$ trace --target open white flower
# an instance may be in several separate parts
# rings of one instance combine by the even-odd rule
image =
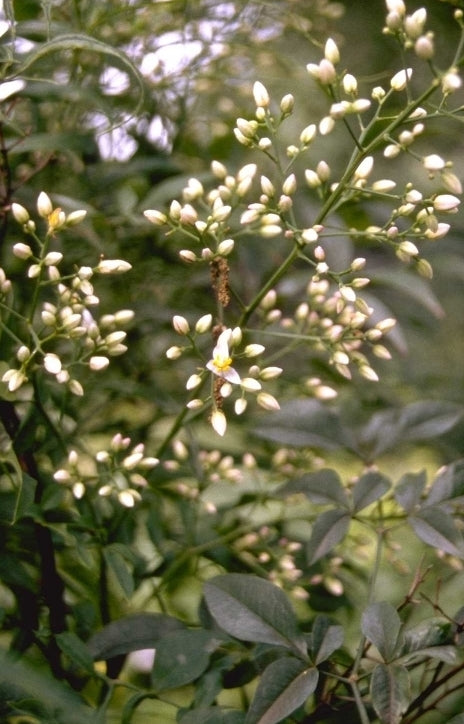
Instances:
[[[212,359],[208,362],[206,366],[211,372],[233,384],[240,384],[240,377],[237,371],[232,366],[232,359],[229,350],[229,343],[232,331],[230,329],[226,329],[218,337],[216,345],[213,350],[213,354]]]

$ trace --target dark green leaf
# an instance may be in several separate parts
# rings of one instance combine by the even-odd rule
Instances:
[[[95,633],[87,643],[88,648],[95,660],[105,660],[123,654],[148,648],[155,648],[162,637],[179,630],[185,630],[185,626],[179,620],[167,615],[156,613],[142,613],[130,615],[112,622],[99,631]]]
[[[204,630],[184,630],[174,632],[161,638],[157,645],[154,666],[152,672],[152,686],[159,691],[167,689],[178,688],[195,680],[203,673],[208,666],[211,653],[217,648],[221,641],[218,637]]]
[[[402,432],[398,422],[399,414],[397,410],[384,410],[374,414],[367,423],[357,430],[355,437],[356,443],[355,447],[358,454],[365,460],[372,462],[384,453],[398,445],[402,437]]]
[[[404,640],[402,654],[413,652],[421,649],[450,643],[452,634],[452,623],[446,619],[438,617],[433,618],[423,621],[415,626],[408,629],[404,632]]]
[[[331,654],[342,646],[344,638],[344,632],[342,626],[338,625],[332,625],[329,618],[323,615],[317,615],[312,626],[311,639],[311,653],[313,662],[317,665],[329,658]]]
[[[349,501],[339,476],[335,470],[329,469],[323,469],[314,473],[310,473],[291,481],[278,491],[283,494],[303,493],[314,503],[323,505],[333,503],[341,505],[348,509]]]
[[[453,665],[457,663],[460,657],[456,646],[452,645],[445,646],[435,646],[418,650],[408,655],[399,657],[398,661],[409,665],[420,661],[426,661],[433,658],[448,664]]]
[[[385,661],[388,662],[393,657],[398,646],[398,641],[401,628],[401,621],[396,610],[391,604],[382,601],[371,604],[363,611],[361,625],[362,631],[366,638],[374,644]]]
[[[402,436],[405,441],[415,441],[431,439],[442,435],[454,427],[461,418],[463,414],[462,406],[451,402],[431,401],[417,401],[406,406],[401,412],[399,422],[403,432]]]
[[[402,716],[408,707],[410,699],[410,684],[408,671],[405,667],[395,664],[379,664],[375,668],[372,674],[370,688],[373,706],[380,719],[383,724],[400,724]]]
[[[440,503],[444,503],[448,501],[453,501],[464,496],[464,461],[460,460],[441,469],[433,482],[424,505],[435,505]]]
[[[221,707],[209,707],[207,708],[199,708],[181,715],[179,719],[179,724],[244,724],[245,720],[245,715],[243,712],[235,711]]]
[[[124,546],[120,544],[112,544],[104,548],[104,555],[108,568],[114,575],[121,588],[124,595],[129,598],[134,591],[134,583],[132,571],[132,557],[128,549]]]
[[[276,724],[282,721],[296,709],[303,704],[316,688],[318,680],[318,672],[316,668],[308,668],[301,660],[289,657],[285,657],[275,661],[266,668],[259,683],[252,703],[245,720],[245,724]]]
[[[225,631],[236,638],[248,641],[267,643],[286,647],[304,654],[306,650],[305,640],[299,631],[294,612],[286,596],[281,589],[267,581],[252,575],[240,574],[225,574],[209,580],[204,586],[206,602],[211,613],[219,625]]]
[[[60,711],[60,722],[66,722],[66,724],[96,724],[99,719],[98,713],[86,705],[80,696],[68,687],[46,675],[37,671],[22,660],[14,660],[5,653],[0,652],[0,680],[3,685],[14,686],[20,690],[22,699],[32,701],[36,704],[42,704],[50,713],[50,721],[56,721],[56,713]]]
[[[323,512],[317,519],[313,527],[311,537],[308,543],[307,550],[308,560],[310,565],[318,560],[329,552],[339,543],[343,540],[348,530],[351,519],[351,516],[344,510],[333,509]]]
[[[56,635],[56,640],[60,649],[72,662],[76,666],[91,674],[95,674],[92,654],[86,644],[79,639],[73,632],[65,632]]]
[[[426,543],[437,549],[442,550],[452,555],[460,557],[464,557],[464,542],[461,534],[455,525],[453,518],[438,507],[426,507],[407,518],[417,536]]]
[[[418,473],[408,473],[403,476],[395,488],[394,495],[398,503],[403,507],[406,512],[411,513],[420,504],[422,495],[426,484],[427,479],[425,470]]]
[[[358,512],[369,505],[379,500],[389,489],[391,484],[387,477],[377,472],[371,472],[366,473],[359,478],[353,490],[353,494],[354,512]]]
[[[297,399],[286,405],[282,405],[281,409],[265,420],[261,424],[254,432],[260,437],[282,444],[298,447],[317,447],[323,449],[337,449],[347,444],[346,435],[340,423],[338,415],[328,409],[320,403],[314,400],[302,399]]]

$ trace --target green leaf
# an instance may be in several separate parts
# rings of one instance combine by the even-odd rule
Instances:
[[[204,587],[206,603],[212,615],[220,627],[229,634],[241,640],[266,643],[285,647],[303,654],[307,652],[304,638],[299,630],[294,612],[286,596],[281,589],[267,581],[252,575],[240,574],[224,574],[209,580]]]
[[[126,654],[131,652],[148,648],[155,648],[162,637],[180,630],[185,630],[185,626],[179,620],[165,614],[153,613],[141,613],[127,616],[110,623],[91,637],[87,643],[87,647],[95,660],[106,660],[122,654]]]
[[[282,405],[280,410],[264,421],[254,432],[257,436],[282,444],[297,447],[316,447],[329,450],[345,447],[348,443],[346,436],[337,414],[329,410],[320,403],[314,400],[302,399],[295,399],[291,403]]]
[[[376,472],[368,472],[359,478],[353,490],[353,494],[354,512],[358,512],[369,505],[380,499],[390,488],[391,484],[388,478],[380,473]]]
[[[72,632],[65,632],[56,635],[56,640],[60,649],[71,661],[75,665],[90,674],[95,674],[94,665],[94,660],[90,651],[86,644],[82,641]]]
[[[157,645],[154,666],[152,672],[152,686],[159,691],[167,689],[178,688],[196,680],[208,667],[211,653],[217,648],[221,641],[218,637],[204,630],[183,630],[171,633],[161,638]]]
[[[114,62],[128,72],[128,73],[135,81],[139,88],[140,94],[140,99],[134,112],[137,113],[143,100],[144,94],[144,84],[143,79],[138,69],[122,51],[114,47],[89,36],[77,33],[71,33],[58,36],[47,42],[35,47],[31,52],[27,54],[23,62],[15,68],[16,75],[21,76],[40,60],[49,55],[57,52],[66,51],[75,51],[80,50],[107,56]]]
[[[134,591],[134,582],[132,572],[132,557],[130,552],[124,545],[115,543],[105,547],[103,552],[108,568],[114,575],[121,588],[124,595],[129,599]]]
[[[345,510],[333,509],[324,512],[318,517],[313,527],[312,534],[307,546],[308,563],[311,565],[332,550],[345,536],[348,530],[351,519],[351,516]]]
[[[287,494],[302,493],[308,497],[314,503],[323,505],[333,503],[349,508],[349,502],[348,497],[338,474],[335,470],[329,469],[322,469],[314,473],[307,474],[291,481],[280,489],[278,493]]]
[[[235,711],[221,707],[206,707],[204,708],[199,708],[181,715],[179,719],[179,724],[244,724],[245,720],[245,715],[243,712]]]
[[[424,505],[425,506],[440,504],[450,501],[454,501],[458,498],[464,497],[464,460],[459,460],[442,468],[433,482]]]
[[[395,608],[390,603],[381,601],[371,604],[366,608],[362,615],[361,627],[363,635],[375,645],[383,659],[387,662],[393,657],[397,649],[402,624],[398,614]]]
[[[59,721],[68,724],[96,724],[100,721],[99,714],[84,703],[81,697],[67,686],[43,673],[36,670],[22,660],[14,660],[7,654],[0,651],[0,680],[3,686],[15,687],[23,700],[32,700],[35,705],[42,704],[49,713],[50,721],[56,722],[58,711],[60,715]]]
[[[402,716],[407,709],[410,701],[410,684],[408,671],[405,667],[395,664],[378,664],[372,673],[370,689],[373,706],[380,719],[383,724],[400,724]]]
[[[427,480],[426,472],[424,470],[418,473],[408,473],[402,476],[394,491],[394,496],[398,503],[402,506],[405,511],[409,513],[413,512],[420,503]]]
[[[404,633],[403,653],[408,653],[416,651],[420,649],[441,645],[446,643],[450,643],[452,635],[452,623],[446,619],[439,617],[433,617],[407,629]]]
[[[276,724],[282,721],[296,709],[303,704],[316,688],[319,674],[315,667],[308,668],[301,660],[289,657],[284,657],[275,661],[266,668],[261,678],[251,705],[245,720],[245,724]]]
[[[464,411],[462,406],[452,402],[432,401],[417,401],[406,406],[401,412],[399,422],[402,429],[402,438],[406,441],[415,441],[431,439],[442,435],[452,429],[462,417]]]
[[[311,642],[311,651],[312,659],[316,666],[328,659],[333,652],[342,646],[344,638],[344,632],[342,626],[331,624],[330,619],[323,615],[318,615],[315,619],[312,628],[310,640]]]
[[[458,715],[447,721],[447,724],[464,724],[464,714],[458,714]]]
[[[430,506],[431,507],[425,507],[413,515],[409,516],[408,521],[419,538],[429,545],[433,547],[458,557],[464,557],[464,543],[462,535],[456,526],[452,517],[439,508]]]
[[[371,462],[376,459],[381,455],[397,446],[401,439],[402,435],[402,431],[398,423],[399,412],[394,409],[389,409],[378,412],[371,416],[368,422],[357,430],[355,434],[355,448],[357,453],[363,459]]]

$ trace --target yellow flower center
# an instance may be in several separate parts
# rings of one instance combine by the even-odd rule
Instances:
[[[230,367],[232,363],[232,359],[228,356],[227,358],[219,356],[215,356],[213,360],[214,365],[219,371],[223,372],[227,371]]]

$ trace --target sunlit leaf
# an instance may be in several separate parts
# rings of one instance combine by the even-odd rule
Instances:
[[[314,691],[317,685],[319,673],[314,667],[308,668],[301,660],[289,657],[284,657],[275,661],[266,668],[261,678],[253,700],[245,720],[245,724],[276,724],[282,721],[296,709],[303,704]]]
[[[299,631],[295,615],[287,597],[281,589],[267,581],[252,575],[240,574],[224,574],[209,580],[204,587],[206,602],[211,613],[221,628],[234,637],[247,641],[260,642],[282,646],[303,653],[307,652],[304,639]]]
[[[311,565],[332,550],[336,545],[342,541],[346,534],[350,525],[351,517],[349,513],[342,509],[333,509],[324,512],[318,517],[314,524],[311,536],[307,546],[307,552],[309,564]]]

